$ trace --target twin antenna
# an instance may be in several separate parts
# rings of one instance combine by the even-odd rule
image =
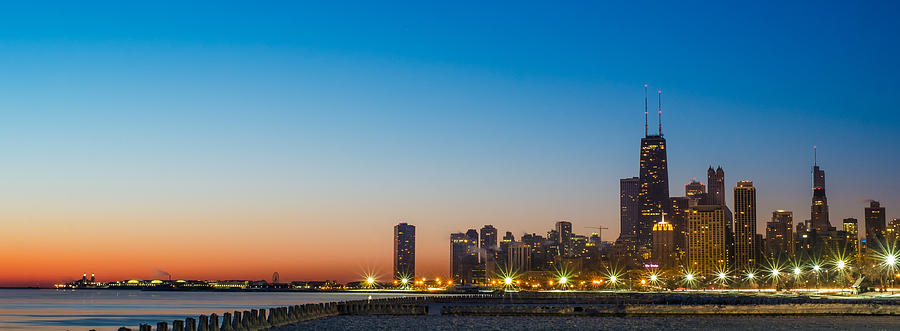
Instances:
[[[644,83],[645,97],[644,103],[645,113],[645,136],[648,136],[648,100],[647,89],[648,85]],[[659,122],[658,132],[659,136],[662,136],[661,125],[661,112],[662,114],[661,105],[661,90],[658,90],[658,124]]]

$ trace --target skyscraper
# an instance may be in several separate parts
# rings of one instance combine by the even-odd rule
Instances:
[[[660,135],[648,135],[641,139],[640,171],[639,175],[640,185],[639,197],[641,204],[641,214],[638,222],[635,227],[634,231],[638,244],[648,248],[652,245],[652,226],[666,213],[669,202],[668,172],[667,165],[666,141],[660,131]]]
[[[771,221],[767,223],[766,232],[766,244],[769,258],[778,260],[781,257],[790,257],[794,255],[794,239],[793,230],[792,211],[777,210],[772,212],[772,216]]]
[[[858,220],[855,218],[845,218],[842,223],[842,229],[847,237],[847,241],[850,245],[850,249],[854,256],[854,260],[859,261],[860,247],[860,243],[858,225]]]
[[[865,208],[866,243],[868,247],[866,248],[879,248],[884,242],[885,236],[886,223],[885,208],[880,206],[879,201],[871,201],[869,207]]]
[[[451,276],[454,282],[461,284],[471,284],[474,280],[473,271],[478,263],[477,248],[477,231],[474,240],[471,234],[472,229],[467,233],[453,233],[450,238],[451,252]]]
[[[708,187],[707,202],[704,204],[715,205],[720,205],[724,206],[726,201],[724,171],[720,166],[715,170],[710,166],[708,170]]]
[[[734,259],[736,271],[745,271],[754,267],[757,259],[756,254],[758,249],[755,242],[756,228],[756,190],[751,181],[746,180],[739,181],[734,189],[734,206],[735,210],[734,219]]]
[[[706,188],[704,184],[693,179],[689,183],[685,185],[685,196],[692,199],[701,199],[706,193]]]
[[[900,219],[894,218],[887,225],[885,229],[885,239],[887,244],[892,245],[891,247],[896,247],[896,246],[900,240]]]
[[[813,194],[811,208],[811,228],[817,231],[827,231],[831,230],[831,225],[829,219],[827,199],[825,191],[825,174],[824,170],[821,170],[817,164],[814,164],[813,171]]]
[[[404,278],[415,279],[415,226],[405,223],[400,223],[394,227],[394,254],[393,273],[394,279],[400,279]]]
[[[675,267],[675,242],[676,235],[673,225],[667,222],[664,219],[653,225],[653,240],[652,261],[658,264],[660,269],[671,269]]]
[[[641,188],[639,176],[628,178],[620,179],[620,235],[635,235],[635,228],[640,218],[641,209],[641,205],[639,196]]]
[[[561,220],[556,223],[556,229],[558,244],[559,254],[568,257],[573,257],[572,236],[572,222]]]
[[[687,268],[696,274],[709,275],[716,271],[727,269],[729,265],[726,229],[726,218],[724,205],[699,205],[690,209],[688,215],[688,232],[687,236],[688,248]]]
[[[485,270],[489,273],[494,273],[496,266],[497,254],[499,249],[498,242],[498,233],[496,228],[491,225],[486,225],[480,229],[480,260],[485,266]]]
[[[522,242],[512,242],[509,246],[507,252],[507,256],[506,258],[509,263],[506,272],[519,273],[523,273],[529,270],[531,263],[531,252],[532,248],[528,245]]]

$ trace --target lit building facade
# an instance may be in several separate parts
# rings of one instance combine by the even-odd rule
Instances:
[[[767,253],[770,259],[779,260],[783,260],[793,256],[794,254],[793,216],[791,211],[780,210],[772,211],[772,216],[771,221],[767,223],[766,232],[766,243]]]
[[[640,182],[640,189],[639,196],[641,203],[641,214],[634,232],[638,245],[648,248],[652,245],[652,226],[666,213],[669,202],[669,192],[666,145],[666,140],[660,135],[648,135],[641,139],[640,170],[639,176]]]
[[[701,200],[705,198],[706,192],[706,186],[702,183],[693,179],[689,183],[685,185],[685,196],[689,198],[694,199]]]
[[[636,227],[640,218],[641,212],[641,205],[639,196],[641,188],[639,177],[628,178],[620,179],[620,234],[627,235],[635,235]]]
[[[399,223],[394,228],[394,254],[393,273],[394,279],[406,278],[411,279],[415,279],[415,226],[407,223]]]
[[[478,264],[477,247],[477,236],[473,239],[471,235],[467,233],[453,233],[450,238],[451,254],[451,276],[454,282],[461,284],[469,284],[473,283],[475,278],[474,271]]]
[[[878,248],[884,242],[885,236],[886,223],[885,208],[880,206],[879,201],[871,201],[870,206],[864,209],[866,233],[866,242],[868,246],[867,248]]]
[[[755,239],[756,231],[756,190],[751,181],[744,180],[738,182],[734,190],[734,262],[735,270],[742,272],[754,268],[758,258],[757,255],[758,250]]]
[[[572,241],[572,223],[565,220],[561,220],[556,223],[556,236],[559,252],[559,254],[568,257],[574,256],[574,251]]]
[[[887,244],[892,245],[889,247],[896,247],[898,242],[900,239],[900,219],[894,218],[887,225],[885,229],[885,239]]]
[[[652,261],[659,265],[659,268],[664,269],[674,269],[676,265],[676,234],[672,224],[663,220],[653,225],[653,240]]]
[[[499,252],[498,237],[498,232],[496,228],[491,225],[486,225],[480,229],[480,262],[485,265],[485,268],[488,273],[492,273],[496,270],[498,253]]]
[[[721,269],[726,269],[730,264],[728,257],[726,217],[724,207],[720,205],[699,205],[690,209],[688,213],[688,256],[686,269],[698,274],[707,275]]]
[[[854,260],[859,261],[860,247],[859,231],[858,224],[858,220],[855,218],[845,218],[842,223],[842,229],[845,233],[847,237],[847,241],[850,246],[850,249],[853,254]]]

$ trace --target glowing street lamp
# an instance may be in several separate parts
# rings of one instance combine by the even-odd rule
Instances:
[[[612,274],[609,278],[609,281],[612,283],[616,283],[617,279],[617,276],[613,275]]]
[[[370,276],[366,278],[366,283],[369,285],[373,285],[375,282],[375,278]]]
[[[693,281],[694,279],[694,275],[690,273],[689,273],[685,275],[685,279],[689,281]]]
[[[406,278],[402,278],[401,281],[402,284],[405,285],[410,281]]]
[[[747,279],[752,280],[756,277],[755,276],[754,273],[750,272],[747,275]]]
[[[897,263],[897,258],[896,256],[891,254],[892,255],[887,255],[884,260],[884,264],[887,266],[891,267],[895,267]]]
[[[793,271],[794,275],[798,276],[800,275],[802,271],[799,267],[795,267]]]
[[[840,261],[837,261],[836,267],[841,270],[845,268],[846,264],[846,262],[842,260],[838,260]]]
[[[566,284],[568,280],[568,278],[564,276],[562,276],[561,278],[560,276],[558,283],[561,284]]]
[[[652,274],[650,275],[650,279],[653,283],[654,282],[658,281],[658,276],[656,274]]]
[[[820,271],[821,267],[818,265],[814,265],[812,268],[813,270],[817,272]]]
[[[723,280],[727,279],[727,274],[723,272],[720,272],[717,277],[719,280]]]
[[[511,277],[506,277],[504,280],[504,284],[508,286],[512,284],[513,280]]]

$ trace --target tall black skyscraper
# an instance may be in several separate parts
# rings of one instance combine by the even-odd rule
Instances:
[[[393,271],[394,279],[406,278],[411,279],[415,279],[415,226],[405,223],[400,223],[394,227],[394,256]]]
[[[641,203],[641,215],[635,227],[635,236],[638,244],[649,249],[652,244],[652,228],[655,223],[662,219],[662,215],[668,212],[669,198],[669,191],[667,162],[666,141],[661,131],[661,105],[659,109],[659,130],[657,135],[650,135],[647,130],[646,118],[647,114],[646,105],[646,94],[645,96],[645,137],[641,139],[640,170],[639,174],[640,186],[639,196]]]
[[[831,225],[829,219],[827,199],[825,191],[825,172],[818,167],[817,162],[814,162],[813,173],[813,192],[811,208],[811,228],[817,231],[827,231],[831,229]]]

